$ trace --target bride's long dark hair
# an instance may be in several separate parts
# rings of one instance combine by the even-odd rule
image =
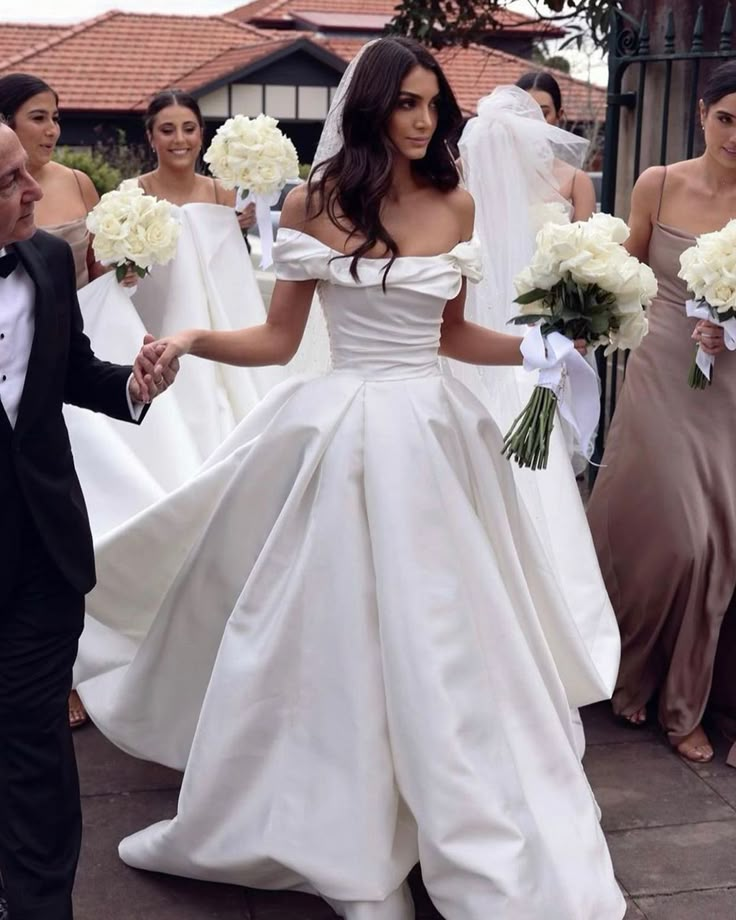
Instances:
[[[377,41],[365,51],[357,65],[345,98],[342,121],[343,147],[336,155],[315,166],[307,187],[307,211],[311,218],[325,212],[336,226],[364,239],[351,254],[351,275],[358,280],[358,260],[380,242],[391,256],[383,278],[398,254],[398,246],[381,221],[380,209],[392,183],[393,147],[386,133],[387,123],[398,102],[402,83],[409,71],[417,65],[435,74],[439,87],[437,126],[423,159],[411,162],[413,170],[437,188],[448,191],[458,187],[459,177],[452,150],[462,123],[461,111],[444,73],[431,53],[412,39],[389,37]]]

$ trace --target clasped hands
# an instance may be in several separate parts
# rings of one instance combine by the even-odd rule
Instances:
[[[179,369],[179,361],[176,355],[168,356],[165,364],[160,363],[159,358],[166,345],[157,342],[154,336],[146,334],[144,338],[143,344],[134,362],[132,375],[129,382],[129,393],[132,400],[138,403],[149,403],[168,388],[174,381]]]

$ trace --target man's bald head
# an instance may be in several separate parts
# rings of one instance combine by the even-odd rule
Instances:
[[[29,239],[36,230],[34,219],[34,204],[43,196],[39,184],[30,176],[27,167],[28,157],[13,130],[3,122],[0,126],[0,247],[19,241]]]

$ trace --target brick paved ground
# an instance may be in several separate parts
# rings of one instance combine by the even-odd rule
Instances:
[[[625,920],[736,920],[736,771],[723,765],[724,751],[712,765],[693,767],[680,761],[653,730],[634,730],[614,722],[605,706],[596,706],[584,714],[588,735],[587,771],[598,798],[617,874],[631,904]],[[334,914],[319,900],[305,896],[263,892],[169,878],[127,869],[117,858],[116,845],[122,836],[174,813],[179,775],[169,770],[132,759],[114,749],[92,726],[76,733],[83,793],[85,836],[76,892],[76,920],[334,920]],[[416,888],[419,920],[437,919],[420,888]]]

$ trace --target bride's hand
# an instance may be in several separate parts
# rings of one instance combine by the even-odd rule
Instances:
[[[178,333],[158,339],[149,346],[156,354],[155,376],[159,377],[182,357],[190,352],[195,340],[196,330],[185,330]]]

